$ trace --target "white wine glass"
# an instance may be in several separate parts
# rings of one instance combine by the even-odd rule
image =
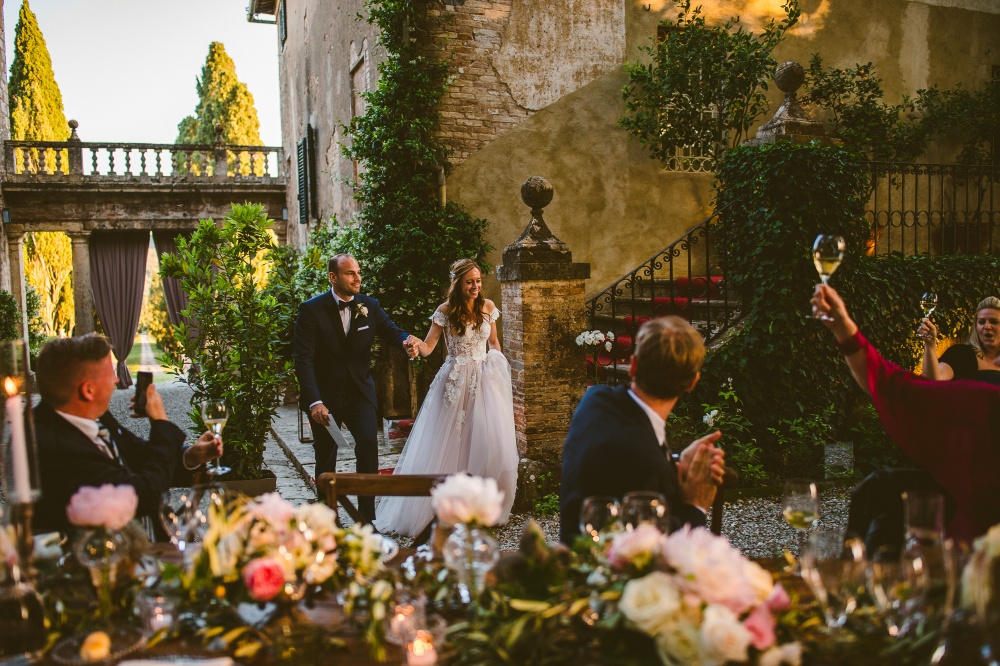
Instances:
[[[860,539],[848,538],[839,530],[817,529],[810,535],[801,557],[802,578],[812,591],[823,609],[827,624],[831,628],[839,628],[845,624],[849,615],[857,609],[859,597],[865,591],[867,563],[864,544]]]
[[[826,285],[832,275],[842,262],[846,248],[846,243],[843,237],[838,235],[819,234],[814,241],[812,252],[814,264],[821,280],[822,284]],[[833,321],[828,315],[820,313],[814,313],[815,318],[825,321]]]
[[[213,434],[216,440],[221,439],[221,433],[228,420],[228,410],[224,400],[208,399],[201,402],[201,414],[204,424]],[[207,463],[205,472],[210,476],[222,476],[231,472],[231,468],[221,465],[216,459]]]
[[[665,496],[660,493],[644,491],[635,491],[624,494],[622,505],[622,514],[626,530],[631,530],[643,523],[650,523],[664,533],[668,533],[670,517],[669,507]]]
[[[938,295],[933,292],[925,292],[920,299],[920,306],[923,314],[921,321],[930,317],[935,310],[938,304]],[[918,329],[917,338],[925,340],[929,338],[919,333],[919,324]]]
[[[782,514],[787,523],[798,531],[798,546],[796,570],[800,570],[799,564],[804,548],[806,533],[815,525],[819,517],[820,504],[817,485],[810,480],[802,479],[791,479],[785,482]]]
[[[583,500],[580,510],[579,523],[581,533],[589,539],[595,542],[600,542],[602,532],[614,527],[622,516],[622,506],[616,498],[604,496],[589,496]]]

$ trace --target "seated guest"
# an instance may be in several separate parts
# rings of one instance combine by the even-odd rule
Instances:
[[[1000,521],[1000,484],[996,483],[995,475],[1000,466],[1000,387],[967,380],[944,382],[926,380],[885,360],[860,332],[836,291],[827,285],[817,285],[812,300],[814,311],[828,316],[831,320],[823,322],[833,333],[837,344],[857,384],[871,396],[883,426],[896,445],[933,478],[954,503],[954,512],[947,526],[948,535],[962,541],[970,541]]]
[[[35,509],[34,526],[39,531],[67,531],[69,527],[65,510],[70,499],[81,486],[119,485],[126,484],[134,487],[139,499],[137,516],[157,516],[161,496],[177,475],[181,486],[190,482],[179,475],[221,455],[223,444],[206,431],[193,446],[183,447],[185,434],[179,427],[169,422],[161,397],[151,384],[147,390],[146,412],[150,420],[151,434],[147,443],[120,425],[108,410],[117,381],[110,342],[101,335],[89,334],[79,337],[55,339],[42,346],[37,363],[37,387],[42,399],[33,411],[40,469],[41,497]]]
[[[922,377],[941,381],[956,379],[970,379],[1000,385],[1000,297],[987,297],[978,304],[968,344],[955,344],[948,348],[939,359],[936,355],[938,330],[929,318],[923,319],[918,332],[924,340],[924,355],[922,365]]]
[[[560,495],[561,541],[570,544],[579,533],[579,512],[582,501],[588,496],[610,496],[619,498],[631,491],[651,491],[665,494],[673,519],[697,527],[705,525],[705,515],[723,478],[723,452],[714,445],[721,435],[718,431],[695,441],[678,456],[671,455],[665,436],[666,421],[680,395],[692,389],[698,381],[705,354],[703,339],[689,323],[674,315],[649,321],[639,330],[629,368],[630,387],[595,386],[588,390],[574,413],[564,447]]]

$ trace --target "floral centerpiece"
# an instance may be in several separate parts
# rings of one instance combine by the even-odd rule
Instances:
[[[995,655],[1000,649],[1000,524],[993,526],[986,534],[976,539],[970,559],[962,573],[962,604],[974,611],[983,630],[983,635],[988,637]]]

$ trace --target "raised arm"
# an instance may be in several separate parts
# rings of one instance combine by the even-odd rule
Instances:
[[[830,320],[822,320],[825,326],[833,332],[837,345],[844,354],[845,360],[856,382],[866,394],[871,394],[868,382],[868,362],[867,355],[861,345],[853,344],[855,336],[858,332],[858,327],[848,314],[845,304],[836,291],[828,285],[818,284],[811,300],[814,312],[828,315]]]
[[[954,370],[950,365],[939,361],[937,355],[937,342],[938,332],[936,327],[929,318],[924,318],[917,332],[924,340],[924,351],[921,369],[921,375],[925,378],[943,381],[954,379]]]

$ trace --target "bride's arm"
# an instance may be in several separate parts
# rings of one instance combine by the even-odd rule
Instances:
[[[491,326],[490,336],[488,340],[488,345],[490,349],[502,352],[497,332],[496,321],[492,319]],[[487,303],[493,306],[487,316],[490,316],[496,308],[492,301],[487,301]]]
[[[414,346],[419,354],[424,357],[430,355],[435,348],[441,336],[443,329],[439,324],[433,322],[424,341],[418,341]]]

